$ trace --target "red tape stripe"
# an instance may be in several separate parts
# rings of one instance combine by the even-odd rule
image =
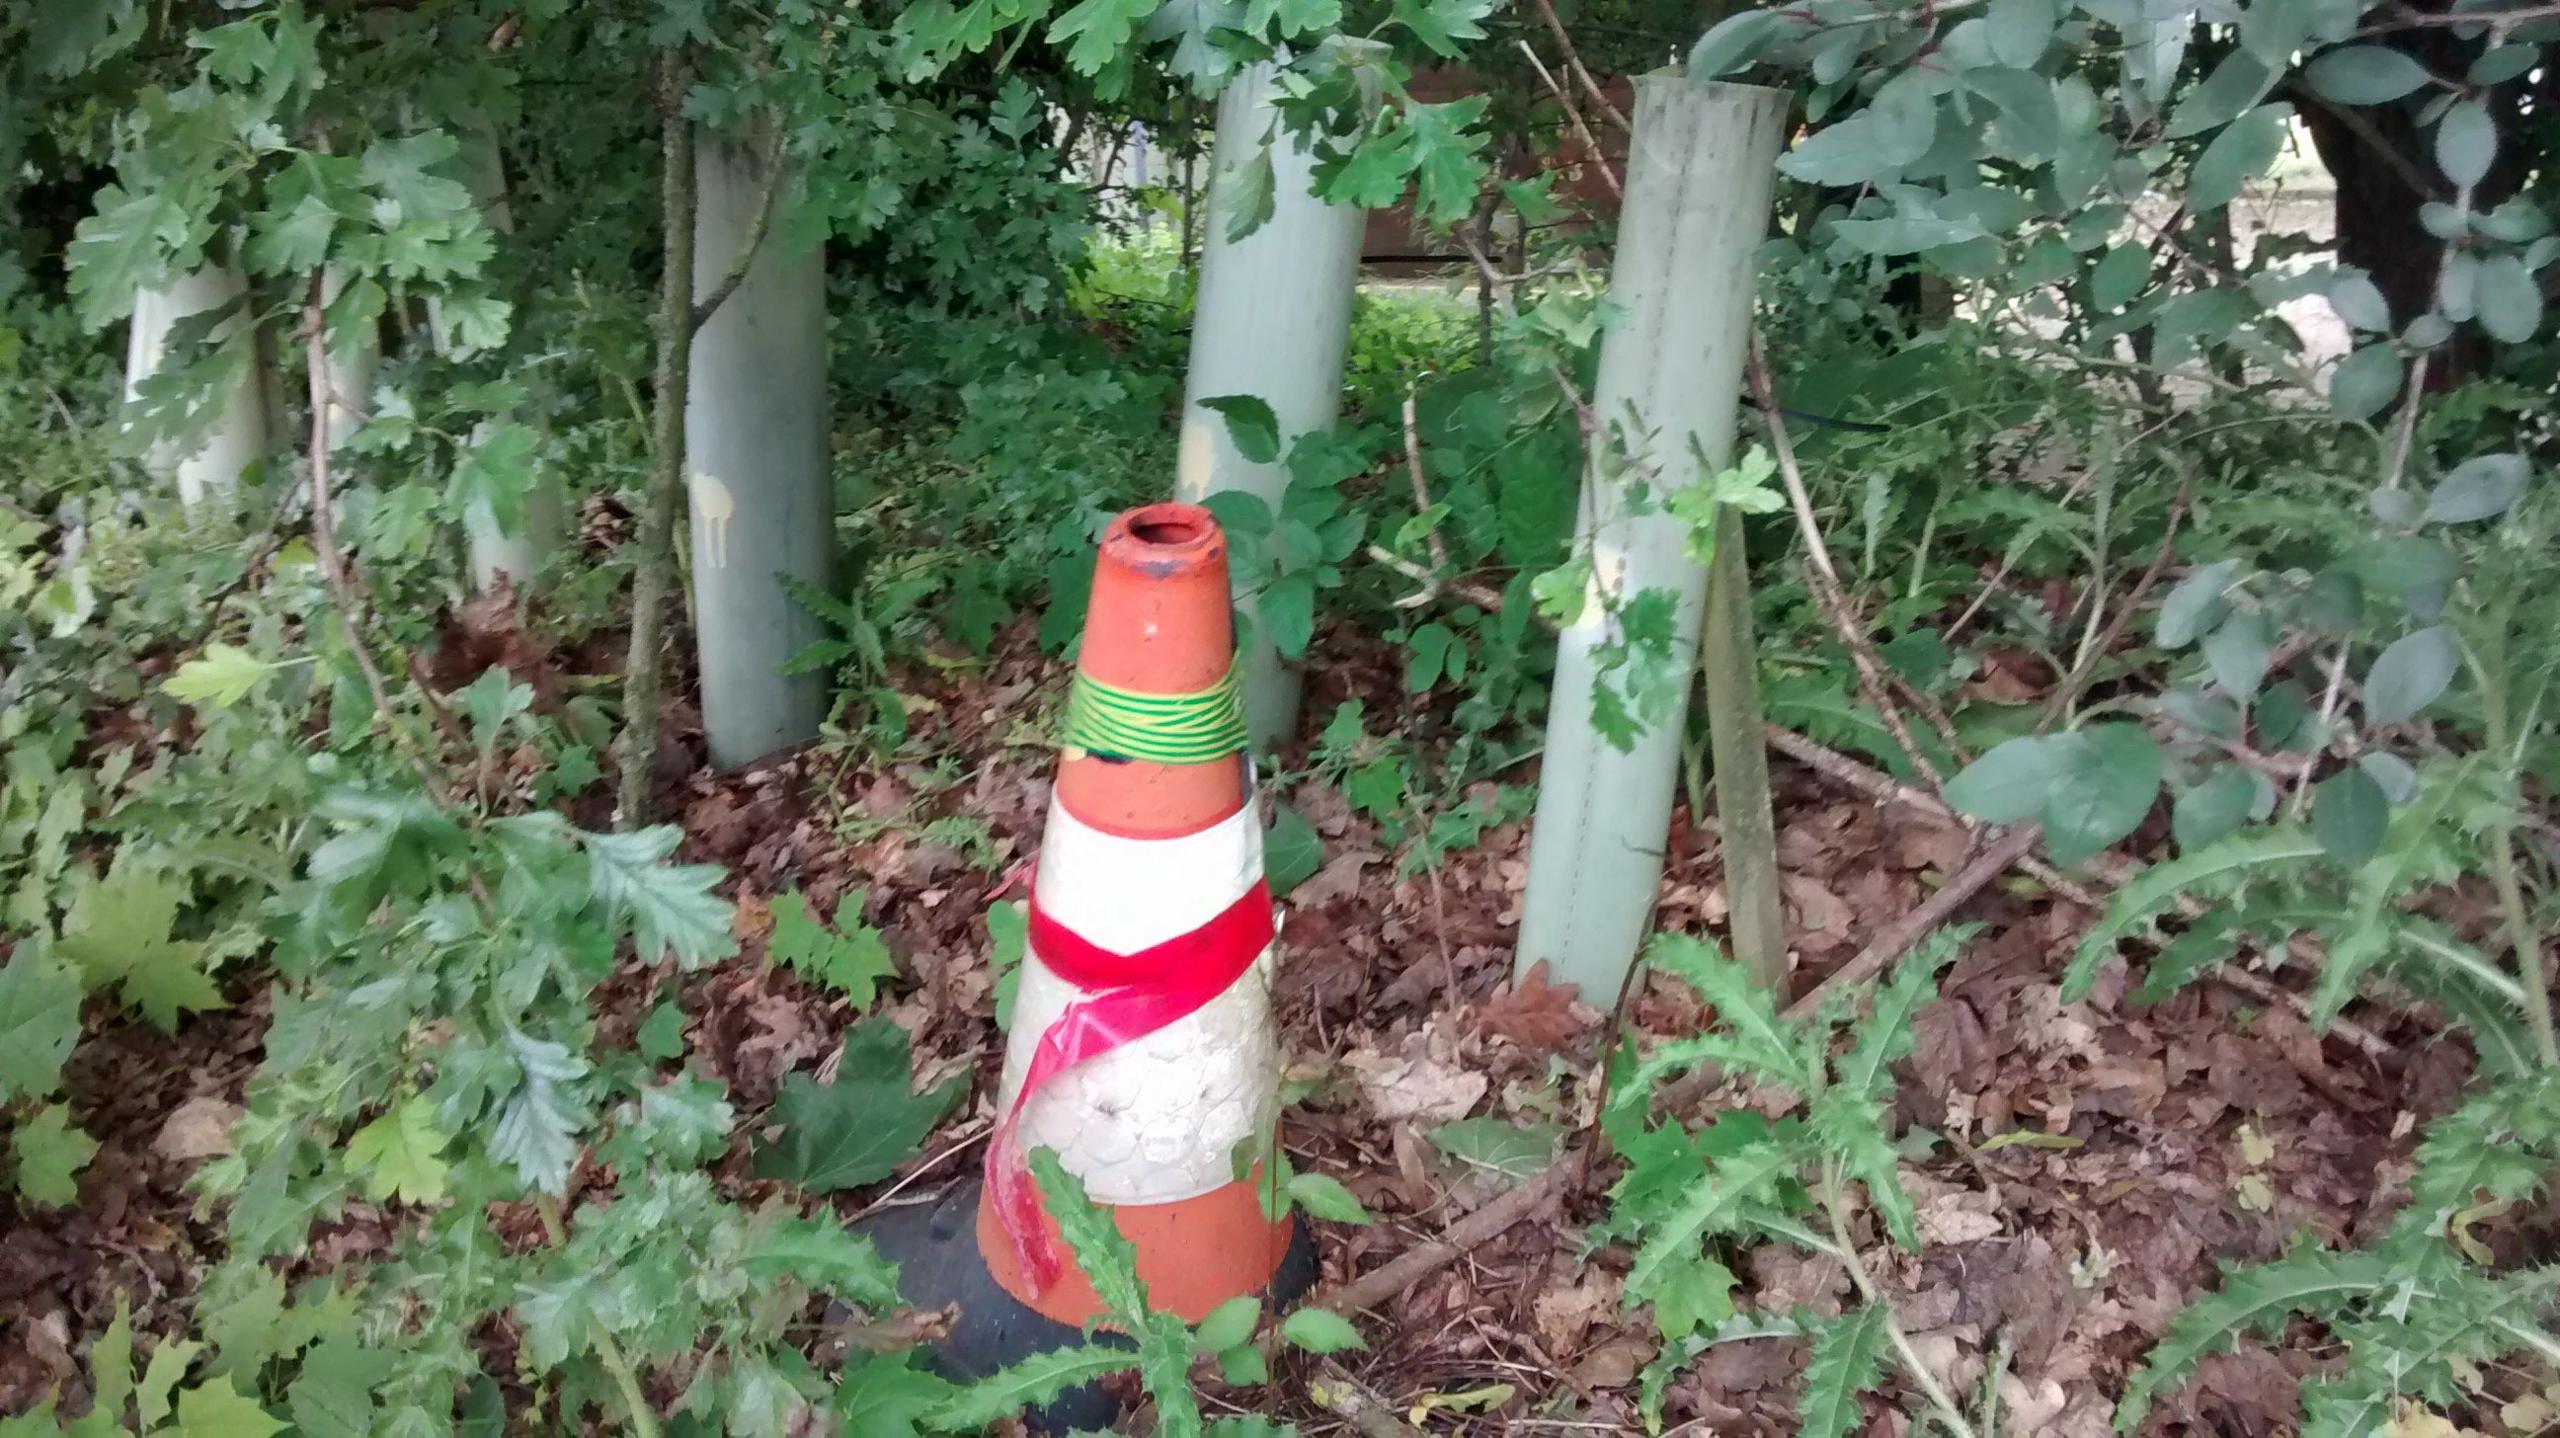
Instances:
[[[1066,1258],[1047,1237],[1036,1186],[1015,1140],[1017,1123],[1030,1097],[1063,1072],[1157,1031],[1193,1013],[1241,978],[1277,935],[1267,883],[1257,880],[1245,894],[1200,927],[1130,954],[1113,953],[1075,934],[1042,908],[1036,888],[1029,903],[1028,940],[1032,952],[1055,973],[1089,994],[1069,1005],[1041,1035],[1019,1091],[992,1135],[986,1162],[986,1185],[1033,1296],[1045,1292],[1063,1271]]]

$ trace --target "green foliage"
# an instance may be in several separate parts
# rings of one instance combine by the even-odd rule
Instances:
[[[802,975],[847,997],[856,1013],[868,1008],[877,996],[880,981],[897,977],[896,966],[879,931],[860,920],[864,895],[858,890],[849,892],[837,901],[837,919],[852,918],[850,929],[829,926],[813,917],[803,896],[794,891],[777,896],[771,903],[773,926],[768,948],[770,955]]]
[[[857,1187],[885,1176],[914,1151],[917,1144],[966,1089],[966,1076],[955,1076],[927,1093],[914,1094],[908,1041],[905,1032],[885,1016],[856,1024],[845,1033],[842,1056],[832,1081],[822,1085],[799,1073],[788,1077],[773,1109],[780,1135],[757,1153],[754,1171],[758,1177],[784,1179],[819,1193]]]
[[[1876,990],[1866,1016],[1853,1020],[1837,1002],[1815,1020],[1788,1019],[1748,972],[1702,939],[1666,933],[1648,946],[1647,961],[1689,984],[1716,1013],[1714,1029],[1664,1042],[1643,1057],[1626,1050],[1615,1059],[1602,1126],[1628,1167],[1610,1191],[1611,1211],[1601,1233],[1636,1243],[1626,1287],[1628,1305],[1649,1304],[1666,1349],[1645,1388],[1657,1405],[1661,1385],[1732,1316],[1733,1272],[1706,1242],[1784,1241],[1828,1254],[1864,1273],[1844,1226],[1844,1188],[1856,1182],[1895,1241],[1916,1250],[1919,1236],[1886,1124],[1894,1085],[1890,1066],[1910,1050],[1913,1015],[1934,996],[1934,979],[1968,934],[1968,930],[1940,932],[1903,960]],[[1858,1393],[1876,1384],[1893,1316],[1870,1292],[1870,1303],[1817,1330],[1800,1410],[1805,1432],[1839,1434],[1859,1426]],[[1651,1120],[1648,1111],[1658,1085],[1707,1063],[1794,1096],[1796,1111],[1773,1123],[1753,1109],[1734,1109],[1699,1130]],[[1845,1027],[1846,1049],[1835,1053],[1834,1039]]]

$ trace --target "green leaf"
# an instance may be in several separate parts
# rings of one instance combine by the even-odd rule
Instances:
[[[1289,574],[1274,580],[1260,592],[1254,615],[1282,657],[1292,659],[1302,658],[1312,637],[1316,591],[1313,576],[1306,574]]]
[[[1077,74],[1088,76],[1099,74],[1127,48],[1139,23],[1153,14],[1162,0],[1083,0],[1051,20],[1047,36],[1052,44],[1065,46],[1068,65]]]
[[[857,1013],[867,1008],[876,1000],[881,980],[897,978],[896,965],[879,930],[862,922],[863,891],[847,892],[837,903],[836,918],[852,918],[851,928],[840,933],[814,919],[802,894],[789,890],[771,901],[773,923],[767,953],[804,976],[844,995]]]
[[[2388,825],[2389,800],[2372,776],[2359,767],[2338,772],[2315,786],[2310,830],[2325,852],[2350,870],[2361,867],[2377,853]]]
[[[442,1200],[449,1166],[440,1156],[450,1138],[435,1125],[435,1104],[422,1095],[410,1098],[357,1131],[348,1141],[346,1157],[349,1170],[364,1177],[366,1194],[377,1201],[395,1198],[402,1202],[432,1204]]]
[[[661,1002],[646,1018],[635,1035],[636,1045],[644,1057],[654,1062],[663,1063],[680,1056],[685,1050],[683,1035],[685,1016],[680,1007],[671,1000]]]
[[[675,1169],[699,1167],[727,1151],[735,1117],[722,1084],[687,1073],[667,1082],[639,1087],[634,1099],[617,1109],[618,1134],[603,1152],[608,1162],[627,1171],[647,1166]]]
[[[82,970],[89,989],[112,986],[163,1032],[173,1031],[182,1013],[228,1007],[203,965],[204,944],[171,938],[179,911],[192,894],[183,878],[131,859],[129,850],[119,854],[106,879],[84,888],[66,919],[59,952]]]
[[[1627,1280],[1628,1291],[1657,1291],[1665,1266],[1684,1262],[1696,1253],[1702,1237],[1734,1228],[1747,1208],[1771,1195],[1780,1179],[1794,1174],[1797,1154],[1789,1144],[1763,1140],[1723,1159],[1691,1185],[1659,1222],[1649,1224]]]
[[[289,1403],[297,1438],[374,1438],[378,1431],[376,1405],[372,1396],[397,1367],[396,1355],[368,1348],[350,1338],[332,1338],[311,1349],[289,1391]]]
[[[2229,612],[2230,604],[2227,593],[2240,566],[2240,560],[2227,559],[2198,567],[2178,583],[2163,600],[2155,625],[2155,638],[2164,648],[2181,649],[2217,626]]]
[[[2486,177],[2497,154],[2498,140],[2496,125],[2483,99],[2466,98],[2449,107],[2438,121],[2434,141],[2434,152],[2439,169],[2459,187],[2473,187]]]
[[[1982,755],[1950,781],[1943,794],[1948,804],[1962,814],[1994,823],[2017,823],[2033,817],[2042,810],[2049,792],[2072,763],[2077,744],[2067,735],[2044,735],[2007,740]]]
[[[2477,456],[2458,465],[2427,497],[2423,518],[2430,523],[2471,523],[2496,517],[2511,508],[2521,496],[2531,475],[2531,463],[2521,454],[2509,452]]]
[[[2230,51],[2208,76],[2182,99],[2163,132],[2165,138],[2176,139],[2205,133],[2233,122],[2262,98],[2277,78],[2266,63],[2244,49]]]
[[[205,708],[226,709],[246,699],[266,676],[285,666],[261,660],[245,649],[219,642],[207,645],[202,655],[179,666],[162,685],[163,692],[178,700]]]
[[[1551,1163],[1563,1127],[1549,1123],[1516,1123],[1488,1115],[1451,1121],[1425,1131],[1425,1139],[1451,1159],[1515,1178],[1524,1178],[1537,1173]]]
[[[531,685],[515,683],[506,667],[492,665],[455,696],[460,700],[480,754],[485,757],[492,755],[508,720],[531,709],[534,696]]]
[[[2030,70],[2038,64],[2051,42],[2058,22],[2053,0],[1993,0],[1984,15],[1992,55],[2005,65]]]
[[[2431,82],[2425,67],[2401,51],[2380,45],[2351,45],[2326,51],[2311,61],[2305,75],[2312,89],[2324,98],[2342,104],[2358,106],[2383,104],[2400,98]]]
[[[583,832],[580,837],[589,858],[590,892],[612,914],[629,917],[640,961],[651,964],[672,955],[679,969],[690,971],[735,953],[730,903],[709,892],[725,875],[717,865],[673,865],[663,862],[681,842],[682,832],[671,824],[625,833]]]
[[[2500,253],[2482,258],[2474,283],[2474,321],[2493,338],[2510,345],[2521,345],[2532,339],[2541,326],[2544,309],[2541,284],[2523,256]]]
[[[1736,11],[1709,28],[1691,50],[1687,62],[1687,74],[1692,81],[1712,80],[1746,67],[1777,36],[1784,19],[1777,10],[1756,8]]]
[[[1273,805],[1272,821],[1264,836],[1263,854],[1266,877],[1275,898],[1285,897],[1293,888],[1317,872],[1323,861],[1323,842],[1311,823],[1293,807],[1286,804]]]
[[[1251,1293],[1228,1300],[1210,1312],[1195,1330],[1194,1341],[1204,1352],[1219,1353],[1250,1341],[1259,1323],[1261,1311],[1260,1299]]]
[[[2354,421],[2367,419],[2383,410],[2399,394],[2404,366],[2398,352],[2387,340],[2360,347],[2338,362],[2331,372],[2329,394],[2332,409],[2343,419]]]
[[[1225,419],[1229,437],[1241,458],[1252,464],[1276,463],[1280,454],[1280,438],[1276,416],[1268,402],[1255,395],[1232,394],[1205,398],[1198,402],[1205,408],[1215,411]]]
[[[2259,871],[2295,864],[2321,854],[2321,845],[2295,828],[2279,827],[2239,834],[2180,857],[2147,867],[2117,891],[2104,916],[2083,938],[2065,974],[2061,993],[2066,1002],[2078,1003],[2086,998],[2105,959],[2112,956],[2124,936],[2148,927],[2182,895],[2191,891],[2225,893]]]
[[[2451,628],[2436,625],[2401,637],[2383,650],[2366,675],[2363,687],[2363,704],[2367,722],[2376,725],[2398,724],[2411,718],[2444,694],[2461,662]]]
[[[1355,1327],[1340,1315],[1319,1307],[1303,1306],[1291,1312],[1282,1324],[1281,1335],[1289,1344],[1306,1352],[1323,1355],[1349,1350],[1365,1350],[1368,1346]]]
[[[2054,739],[2080,741],[2058,747],[2065,760],[2046,797],[2042,812],[2047,850],[2055,862],[2069,867],[2091,857],[2132,832],[2148,812],[2158,792],[2166,759],[2156,742],[2136,724],[2104,722]]]
[[[2243,704],[2255,696],[2271,659],[2276,637],[2272,623],[2261,611],[2245,611],[2231,616],[2204,640],[2203,651],[2210,672],[2222,691]]]
[[[1486,38],[1480,21],[1495,8],[1496,0],[1394,0],[1391,10],[1391,22],[1404,24],[1422,45],[1445,58],[1459,59],[1463,52],[1462,42]]]
[[[2295,1312],[2326,1313],[2380,1288],[2390,1278],[2381,1254],[2373,1252],[2335,1252],[2311,1249],[2265,1265],[2229,1272],[2219,1290],[2191,1302],[2172,1322],[2168,1335],[2155,1345],[2129,1383],[2115,1415],[2117,1430],[2130,1433],[2140,1426],[2156,1396],[2183,1382],[2204,1356],[2233,1348],[2238,1339],[2251,1333],[2277,1334]]]
[[[1716,1011],[1717,1021],[1718,1061],[1749,1068],[1798,1092],[1809,1092],[1815,1085],[1814,1076],[1806,1068],[1796,1028],[1779,1013],[1773,993],[1756,982],[1747,966],[1727,958],[1708,940],[1687,935],[1665,933],[1657,936],[1644,951],[1647,964],[1683,979]]]
[[[1076,1347],[1041,1352],[957,1390],[933,1406],[927,1415],[928,1432],[976,1433],[999,1420],[1014,1417],[1025,1408],[1050,1403],[1067,1390],[1136,1366],[1136,1352],[1117,1342],[1092,1342]],[[872,1426],[869,1413],[845,1410],[845,1395],[839,1393],[839,1412],[846,1412],[850,1423],[847,1438],[883,1437],[915,1430]],[[914,1400],[909,1380],[903,1380],[895,1391],[901,1409]],[[879,1387],[876,1380],[864,1388]]]
[[[2111,246],[2089,273],[2090,304],[2101,312],[2118,309],[2137,295],[2150,276],[2152,255],[2144,246],[2129,241]]]
[[[1450,225],[1464,218],[1473,207],[1485,168],[1479,153],[1488,142],[1488,134],[1478,126],[1491,100],[1479,95],[1439,104],[1408,101],[1402,111],[1407,148],[1416,182],[1416,211],[1431,224]]]
[[[2191,213],[2206,214],[2235,199],[2248,182],[2267,171],[2285,141],[2293,112],[2291,105],[2279,103],[2261,106],[2240,117],[2215,136],[2192,166],[2185,201]]]
[[[768,1281],[792,1281],[879,1313],[900,1305],[897,1265],[881,1257],[869,1238],[850,1231],[832,1215],[816,1218],[785,1218],[761,1234],[741,1262],[747,1274]]]
[[[0,1101],[15,1096],[42,1098],[53,1093],[59,1085],[62,1066],[82,1032],[79,1012],[82,989],[78,978],[41,941],[20,940],[6,964],[0,966]]]
[[[96,1141],[68,1123],[69,1110],[60,1104],[50,1104],[18,1122],[12,1137],[17,1189],[24,1198],[43,1205],[60,1206],[71,1204],[79,1198],[77,1176],[99,1149]]]
[[[535,459],[540,437],[531,427],[513,419],[488,423],[474,431],[471,443],[459,454],[447,492],[447,501],[457,513],[484,512],[502,534],[522,534],[526,523],[526,500],[535,483]]]
[[[2247,820],[2259,794],[2259,780],[2248,770],[2235,764],[2224,764],[2177,796],[2172,807],[2172,833],[2182,851],[2189,852],[2206,847],[2238,829]]]
[[[1276,207],[1276,184],[1270,144],[1259,144],[1250,158],[1221,178],[1217,202],[1228,218],[1224,237],[1229,244],[1239,243],[1271,219]]]
[[[1318,1173],[1300,1172],[1290,1178],[1284,1188],[1288,1198],[1301,1210],[1323,1220],[1359,1225],[1371,1222],[1371,1217],[1353,1194],[1337,1180]]]
[[[833,1404],[844,1425],[844,1438],[923,1438],[920,1423],[940,1406],[954,1400],[956,1387],[949,1381],[915,1366],[922,1350],[907,1347],[891,1354],[862,1355],[846,1369],[836,1386]],[[990,1414],[975,1425],[963,1425],[962,1431],[970,1431],[1020,1410],[1016,1407]]]
[[[1881,1382],[1887,1338],[1888,1313],[1881,1304],[1869,1304],[1825,1324],[1815,1332],[1805,1366],[1803,1392],[1799,1407],[1798,1438],[1837,1438],[1853,1431],[1864,1431],[1863,1411],[1857,1397]]]
[[[287,1426],[237,1389],[232,1378],[225,1377],[180,1393],[176,1405],[177,1431],[181,1438],[271,1438]]]
[[[787,1077],[771,1111],[782,1135],[758,1149],[751,1171],[756,1178],[787,1180],[817,1193],[857,1187],[886,1176],[915,1151],[925,1135],[966,1089],[965,1074],[921,1095],[911,1092],[912,1066],[907,1035],[893,1020],[876,1016],[853,1026],[845,1035],[842,1057],[834,1080],[823,1086],[801,1073]]]

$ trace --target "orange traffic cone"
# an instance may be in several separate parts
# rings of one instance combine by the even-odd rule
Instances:
[[[1238,1153],[1257,1154],[1276,1124],[1278,1058],[1270,1008],[1270,957],[1275,931],[1237,701],[1225,538],[1206,509],[1163,503],[1120,515],[1103,537],[1055,793],[1031,897],[1029,933],[978,1227],[981,1252],[997,1282],[1027,1306],[1067,1324],[1094,1318],[1100,1305],[1039,1202],[1023,1160],[1031,1147],[1051,1147],[1130,1239],[1153,1303],[1194,1323],[1224,1301],[1265,1287],[1289,1245],[1289,1222],[1267,1218],[1253,1178],[1238,1179]]]
[[[962,1307],[943,1365],[965,1375],[986,1372],[1070,1336],[1104,1310],[1044,1206],[1026,1165],[1032,1149],[1051,1148],[1131,1242],[1152,1304],[1194,1323],[1237,1295],[1300,1288],[1313,1276],[1312,1256],[1289,1220],[1265,1215],[1255,1162],[1276,1135],[1278,1054],[1269,996],[1275,928],[1237,693],[1226,540],[1207,509],[1159,503],[1119,515],[1101,542],[1052,805],[1031,891],[1029,933],[981,1194],[955,1196],[916,1232],[877,1232],[911,1302]],[[973,1203],[973,1252],[955,1255],[960,1201]]]

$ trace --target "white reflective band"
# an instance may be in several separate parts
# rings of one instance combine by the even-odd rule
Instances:
[[[1237,1148],[1267,1133],[1275,1113],[1279,1058],[1269,996],[1274,956],[1268,949],[1238,981],[1195,1013],[1052,1078],[1028,1101],[1019,1128],[1024,1148],[1052,1148],[1098,1202],[1118,1205],[1167,1203],[1198,1196],[1231,1182]],[[1036,891],[1043,910],[1073,932],[1112,952],[1131,953],[1200,927],[1235,902],[1261,874],[1260,827],[1252,804],[1205,831],[1175,839],[1128,839],[1096,831],[1053,802],[1037,872]],[[1010,1107],[1041,1034],[1083,991],[1061,978],[1033,951],[1023,959],[998,1110]]]

